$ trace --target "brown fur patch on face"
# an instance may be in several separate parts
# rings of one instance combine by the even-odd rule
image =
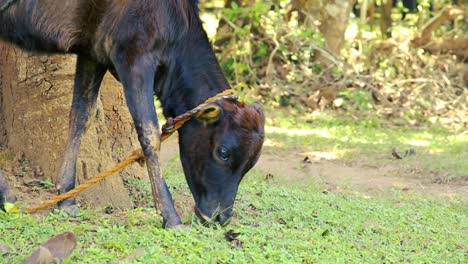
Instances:
[[[256,104],[247,104],[242,102],[226,100],[224,103],[224,110],[226,115],[230,118],[240,127],[247,130],[252,130],[261,134],[262,136],[264,133],[264,116],[263,111],[260,105]]]
[[[254,166],[258,159],[259,159],[264,140],[264,115],[261,106],[257,104],[246,104],[242,102],[225,100],[224,107],[225,118],[231,119],[237,126],[241,128],[240,131],[241,140],[240,145],[241,151],[247,159],[242,174],[243,175]]]

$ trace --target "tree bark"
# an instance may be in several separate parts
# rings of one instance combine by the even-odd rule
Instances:
[[[328,0],[324,1],[310,0],[292,0],[293,10],[297,10],[304,15],[313,19],[308,20],[315,23],[318,23],[318,27],[325,39],[325,45],[327,49],[335,55],[339,56],[341,48],[344,43],[344,33],[348,24],[349,15],[356,0]]]
[[[55,183],[63,159],[62,155],[68,135],[69,114],[71,106],[74,75],[76,57],[69,55],[39,56],[27,53],[7,43],[0,42],[0,146],[14,153],[22,152],[34,165],[41,167],[45,177]],[[139,146],[134,128],[124,100],[123,92],[119,83],[108,74],[104,79],[97,105],[97,110],[91,117],[90,125],[83,138],[77,165],[77,185],[109,167]],[[127,208],[131,206],[131,202],[123,184],[122,177],[130,175],[147,175],[137,166],[132,166],[120,173],[120,177],[116,175],[87,190],[80,195],[79,200],[95,205],[104,205],[111,204],[116,207]]]
[[[393,0],[383,0],[381,4],[381,17],[380,22],[381,32],[382,36],[387,37],[391,37],[391,33],[389,30],[392,24],[392,20],[391,15],[393,4]]]

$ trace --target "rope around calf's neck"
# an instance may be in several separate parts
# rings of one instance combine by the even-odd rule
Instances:
[[[136,149],[128,157],[107,170],[96,175],[84,183],[77,186],[73,189],[67,192],[55,196],[34,207],[26,208],[24,211],[30,214],[49,207],[74,196],[124,168],[136,162],[143,162],[145,158],[142,149]],[[229,89],[207,99],[202,103],[193,109],[185,113],[174,118],[168,118],[168,122],[162,126],[161,139],[161,143],[168,139],[171,135],[181,127],[205,106],[220,99],[233,99],[237,100],[237,98],[234,94],[234,90]]]
[[[238,99],[233,89],[228,89],[214,96],[207,99],[202,103],[193,109],[182,114],[174,118],[168,118],[167,122],[162,126],[161,139],[162,141],[169,137],[176,131],[181,127],[196,114],[202,110],[205,106],[218,100],[225,99],[236,100]]]

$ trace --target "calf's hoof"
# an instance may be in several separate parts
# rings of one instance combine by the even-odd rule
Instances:
[[[179,225],[175,225],[170,227],[167,227],[172,230],[187,230],[191,227],[190,226],[182,224],[177,224]]]
[[[163,228],[173,229],[174,230],[179,228],[177,227],[183,226],[179,218],[180,217],[175,217],[177,218],[174,218],[169,221],[165,219],[163,219],[163,223],[162,224]]]
[[[0,209],[4,211],[6,211],[5,210],[4,206],[6,202],[13,203],[14,203],[17,201],[16,196],[10,194],[10,191],[8,181],[6,176],[2,170],[0,170]]]
[[[64,211],[68,215],[73,218],[77,217],[77,214],[78,216],[80,210],[78,206],[75,204],[75,200],[73,199],[68,199],[63,201],[58,204],[59,209]]]
[[[76,218],[78,215],[80,211],[79,207],[74,204],[72,205],[59,206],[59,209],[63,211],[68,215],[73,218]]]
[[[17,197],[14,195],[10,195],[6,197],[6,201],[12,203],[16,203],[17,201]]]

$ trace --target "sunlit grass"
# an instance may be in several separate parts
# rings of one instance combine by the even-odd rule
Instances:
[[[275,147],[281,146],[285,150],[321,151],[337,153],[339,158],[351,161],[359,160],[371,164],[377,165],[394,161],[396,159],[390,154],[393,147],[404,156],[405,151],[414,150],[415,155],[402,160],[401,163],[406,164],[417,162],[423,169],[423,173],[443,173],[450,177],[468,176],[468,138],[460,134],[456,135],[440,127],[390,127],[377,118],[369,118],[357,120],[342,115],[329,113],[313,114],[293,114],[288,110],[271,109],[268,113],[266,121],[266,130],[268,142],[276,142]]]

